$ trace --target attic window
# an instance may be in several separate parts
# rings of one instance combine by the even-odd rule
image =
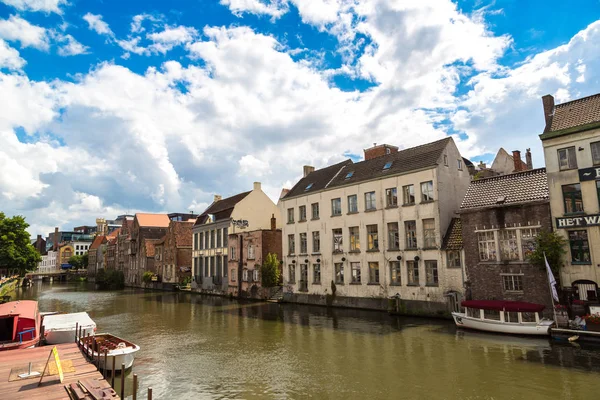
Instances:
[[[392,162],[388,162],[384,165],[383,170],[386,170],[390,168],[392,164]]]
[[[348,179],[352,177],[354,172],[355,171],[353,171],[349,172],[346,176],[345,179]]]
[[[305,191],[308,191],[313,185],[313,183],[310,183],[305,189]]]
[[[505,202],[506,200],[506,196],[499,196],[497,199],[496,203],[499,204],[501,204]]]

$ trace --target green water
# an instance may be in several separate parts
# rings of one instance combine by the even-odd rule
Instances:
[[[99,332],[109,332],[141,345],[132,371],[141,379],[137,399],[146,399],[147,387],[152,386],[154,399],[276,399],[295,398],[334,399],[600,399],[600,349],[567,344],[554,344],[545,339],[516,338],[459,331],[451,322],[422,319],[391,317],[384,313],[265,303],[241,303],[222,298],[180,293],[129,290],[114,292],[91,291],[83,284],[52,284],[37,282],[33,287],[19,290],[17,298],[38,299],[41,311],[77,312],[86,310],[97,324]],[[127,393],[131,395],[132,372],[126,380]]]

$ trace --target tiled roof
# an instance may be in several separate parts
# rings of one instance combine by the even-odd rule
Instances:
[[[120,234],[121,228],[118,228],[116,229],[107,235],[107,239],[109,239],[109,240],[116,237]]]
[[[462,223],[460,218],[452,218],[449,226],[443,241],[442,249],[447,250],[460,250],[463,248],[462,231]]]
[[[106,236],[102,235],[101,235],[94,237],[94,240],[90,246],[88,250],[94,250],[99,248],[101,244],[105,243],[106,241]]]
[[[140,227],[165,227],[165,228],[169,226],[170,221],[169,217],[165,214],[154,214],[142,213],[138,213],[134,216],[137,220]]]
[[[565,103],[559,104],[555,106],[550,131],[556,131],[600,121],[600,93]]]
[[[329,188],[346,185],[397,174],[434,167],[437,163],[446,147],[452,138],[448,137],[437,141],[367,160],[355,163],[349,160],[313,172],[299,181],[284,198],[289,198]],[[310,189],[306,189],[312,183]]]
[[[211,205],[200,215],[196,221],[196,225],[204,224],[208,218],[208,214],[212,214],[215,215],[215,219],[218,220],[229,218],[236,204],[245,198],[251,191],[248,191],[215,202]]]
[[[549,191],[545,167],[511,174],[498,176],[472,181],[462,202],[461,209],[466,209],[490,206],[498,206],[523,203],[542,200],[548,200],[549,196]]]
[[[172,222],[175,239],[176,247],[192,247],[192,233],[193,221],[176,221]]]

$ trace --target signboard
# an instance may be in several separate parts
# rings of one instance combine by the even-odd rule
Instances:
[[[589,215],[574,217],[564,217],[556,218],[556,227],[559,229],[564,229],[577,227],[600,226],[600,214],[596,214],[594,215]]]
[[[590,167],[592,168],[588,168],[580,169],[578,170],[580,182],[581,181],[600,180],[600,167]]]
[[[64,376],[61,364],[58,353],[57,347],[55,345],[50,353],[43,371],[40,377],[40,381],[38,382],[38,386],[41,385],[42,380],[45,374],[48,369],[48,364],[50,360],[51,357],[54,356],[54,358],[57,370],[59,375],[60,381],[62,383],[64,379]]]

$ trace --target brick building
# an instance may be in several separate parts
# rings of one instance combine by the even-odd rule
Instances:
[[[271,221],[271,228],[230,234],[228,241],[230,247],[228,267],[229,267],[229,274],[228,293],[234,296],[247,297],[260,297],[259,290],[261,287],[261,281],[260,270],[269,253],[277,255],[278,260],[282,260],[282,230],[276,228],[276,219],[273,214]]]
[[[160,275],[162,283],[180,283],[187,277],[192,276],[192,229],[196,220],[181,221],[171,220],[166,235],[154,244],[155,250],[155,273]]]
[[[88,275],[95,276],[100,268],[99,269],[99,265],[103,265],[104,260],[100,260],[101,253],[99,254],[100,249],[102,244],[107,242],[106,236],[102,235],[97,235],[94,239],[88,250]]]
[[[467,278],[470,284],[473,300],[510,300],[531,302],[546,305],[547,311],[551,312],[552,304],[546,271],[527,262],[528,255],[535,247],[535,238],[541,230],[551,230],[552,226],[546,170],[542,168],[472,181],[460,209],[462,232]]]
[[[107,236],[106,253],[106,269],[113,269],[113,270],[117,268],[118,250],[118,238],[120,234],[121,228],[118,228],[112,232]]]
[[[140,286],[142,282],[142,278],[147,266],[147,258],[146,239],[160,239],[165,235],[169,226],[170,220],[168,214],[157,214],[137,213],[134,218],[130,234],[129,249],[129,265],[124,269],[125,281],[126,286]]]

